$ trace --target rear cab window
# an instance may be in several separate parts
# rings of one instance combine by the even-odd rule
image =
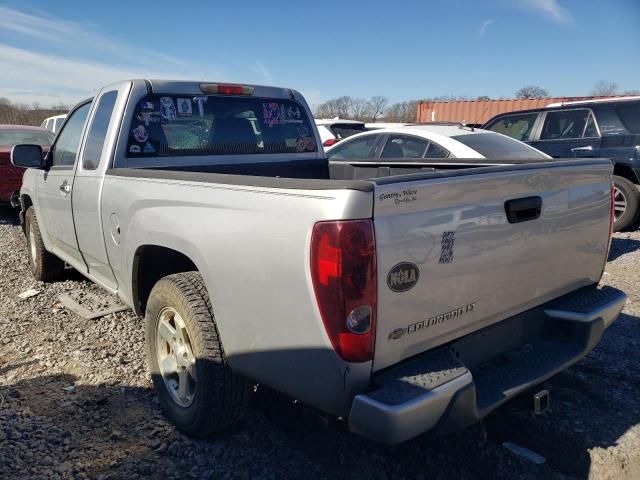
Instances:
[[[520,160],[521,159],[545,159],[549,158],[544,154],[525,144],[512,138],[503,135],[492,133],[472,133],[468,134],[451,136],[451,138],[464,144],[488,159]]]
[[[294,100],[238,96],[206,95],[177,95],[147,95],[137,103],[128,136],[127,149],[127,158],[214,155],[244,155],[298,153],[316,152],[318,148],[311,124],[304,108]]]

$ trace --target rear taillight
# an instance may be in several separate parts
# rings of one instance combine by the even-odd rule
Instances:
[[[331,146],[339,142],[339,140],[335,138],[329,138],[331,139],[327,139],[323,144],[324,148],[325,147]]]
[[[311,273],[316,298],[325,328],[335,351],[344,360],[350,362],[364,362],[372,360],[374,347],[377,299],[376,255],[373,225],[371,220],[323,221],[314,225],[311,241]]]

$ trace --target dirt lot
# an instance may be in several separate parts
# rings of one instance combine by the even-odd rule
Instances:
[[[339,423],[326,420],[311,409],[265,394],[256,394],[248,415],[234,432],[201,441],[190,440],[172,428],[159,412],[145,363],[142,321],[127,310],[96,320],[85,320],[64,308],[57,299],[62,292],[99,290],[79,275],[70,271],[62,281],[46,286],[33,281],[27,267],[25,243],[15,215],[9,209],[0,210],[0,479],[68,478],[214,478],[219,479],[333,478],[356,479],[549,478],[640,479],[640,270],[640,232],[616,234],[604,282],[625,290],[630,298],[624,313],[605,335],[597,349],[571,369],[546,384],[552,392],[552,411],[536,418],[516,401],[499,409],[478,425],[444,438],[419,438],[393,448],[382,447],[347,433]],[[547,458],[540,466],[505,449],[502,442],[513,442]],[[32,287],[41,293],[24,301],[17,295]]]

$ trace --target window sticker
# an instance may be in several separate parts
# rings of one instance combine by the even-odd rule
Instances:
[[[312,137],[303,137],[305,149],[306,150],[314,151],[316,147],[316,143],[314,138]]]
[[[142,125],[137,126],[132,132],[136,141],[140,143],[143,143],[147,141],[149,137],[146,128]]]
[[[305,142],[303,138],[298,138],[296,144],[296,152],[303,152],[305,149]]]
[[[140,108],[143,110],[155,110],[155,106],[154,102],[150,101],[141,101],[140,104]]]
[[[155,153],[156,151],[155,147],[150,143],[148,142],[144,145],[143,152],[146,153]]]
[[[141,111],[136,117],[138,121],[144,122],[145,126],[147,126],[151,123],[160,123],[162,120],[160,111]]]
[[[301,119],[301,115],[300,111],[298,107],[289,106],[289,107],[286,111],[286,119],[283,121],[286,123],[304,123]]]
[[[188,98],[177,98],[177,111],[178,115],[183,116],[192,116],[192,107],[191,100]]]
[[[172,97],[160,97],[161,111],[162,118],[169,120],[176,119],[176,109],[174,101]]]
[[[129,147],[129,153],[141,153],[141,149],[139,145],[135,144],[134,144]]]
[[[280,106],[276,103],[263,103],[263,122],[270,127],[281,124],[282,123]]]
[[[205,96],[197,96],[193,98],[193,102],[197,104],[198,108],[198,112],[200,117],[204,117],[204,105],[207,101],[207,97]]]
[[[303,125],[299,125],[297,128],[298,133],[300,137],[304,137],[308,135],[309,132],[307,127]]]

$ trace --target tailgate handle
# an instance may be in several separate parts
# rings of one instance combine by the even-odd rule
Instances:
[[[509,223],[518,223],[538,219],[541,213],[542,199],[538,196],[534,196],[528,197],[505,201],[505,209]]]

